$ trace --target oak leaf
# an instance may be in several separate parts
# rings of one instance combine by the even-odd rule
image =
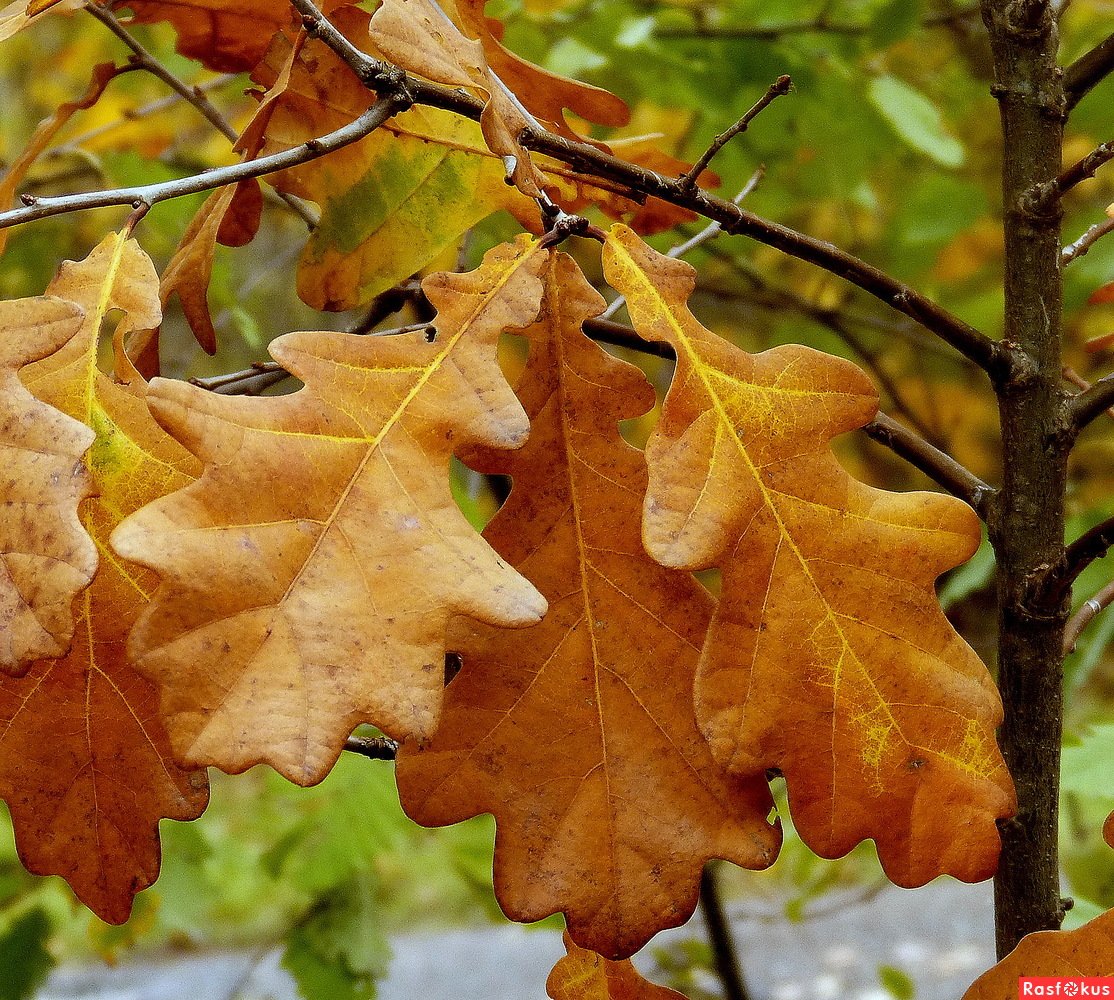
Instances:
[[[467,34],[481,42],[487,63],[491,69],[532,114],[566,137],[575,140],[583,139],[568,126],[563,112],[568,109],[586,121],[603,126],[622,126],[630,121],[630,110],[625,101],[606,90],[556,74],[522,59],[502,45],[503,25],[496,19],[483,15],[488,0],[456,0],[455,6],[459,24]]]
[[[642,550],[637,522],[647,474],[641,454],[621,440],[617,422],[651,408],[655,393],[640,371],[607,355],[581,332],[581,324],[606,306],[569,257],[556,254],[548,270],[543,319],[528,331],[532,354],[517,390],[533,423],[529,443],[518,453],[477,452],[465,456],[483,470],[513,476],[511,497],[483,534],[498,553],[537,585],[551,605],[546,619],[531,628],[513,631],[460,621],[450,634],[450,646],[463,655],[464,668],[448,687],[440,727],[428,743],[404,743],[396,767],[401,800],[409,816],[426,825],[446,825],[486,811],[496,816],[495,890],[504,912],[526,922],[563,910],[574,940],[611,958],[628,957],[659,930],[686,921],[696,906],[702,867],[709,858],[723,857],[751,868],[766,868],[777,854],[781,832],[766,822],[773,803],[764,777],[731,778],[712,758],[696,724],[691,691],[699,650],[715,602],[691,575],[657,566]]]
[[[31,872],[62,875],[85,904],[110,923],[127,920],[134,894],[154,882],[159,869],[159,818],[191,819],[200,814],[208,800],[205,774],[175,765],[158,717],[156,688],[132,669],[125,652],[126,637],[155,583],[152,573],[119,560],[107,548],[108,535],[121,518],[162,493],[186,484],[195,472],[193,458],[159,429],[147,411],[142,380],[118,385],[98,369],[98,343],[102,322],[111,309],[126,313],[117,333],[122,338],[133,325],[158,325],[157,276],[150,261],[133,240],[113,234],[80,263],[66,263],[47,291],[82,319],[53,352],[21,371],[22,381],[34,395],[97,433],[86,458],[95,493],[80,505],[81,522],[103,556],[93,583],[73,600],[76,638],[65,658],[38,661],[24,678],[0,678],[0,795],[10,806],[20,856]]]
[[[490,252],[474,273],[429,277],[422,286],[437,310],[436,331],[381,339],[325,332],[289,334],[272,344],[272,355],[306,384],[303,390],[283,398],[231,398],[165,380],[153,381],[149,401],[157,419],[206,464],[199,482],[148,506],[119,527],[111,540],[119,555],[156,569],[164,582],[130,638],[136,661],[161,685],[163,717],[181,759],[237,772],[265,761],[296,783],[313,784],[326,776],[355,725],[370,721],[396,738],[431,734],[442,697],[445,624],[454,611],[506,626],[533,624],[546,605],[531,585],[501,561],[473,530],[451,500],[448,461],[455,448],[478,442],[514,449],[529,430],[525,416],[494,362],[499,334],[532,322],[539,309],[544,251],[524,238]]]
[[[73,12],[83,6],[84,0],[16,0],[0,11],[0,42],[4,41],[41,19],[49,12]]]
[[[4,455],[4,470],[0,477],[0,530],[4,555],[0,559],[0,670],[21,675],[36,658],[64,655],[73,639],[74,623],[71,607],[74,597],[91,582],[97,566],[97,550],[78,519],[78,503],[91,491],[91,479],[81,459],[96,435],[85,424],[38,400],[19,382],[19,370],[59,349],[82,327],[84,311],[74,303],[46,297],[0,303],[0,448]]]
[[[640,975],[629,960],[609,961],[593,951],[578,947],[566,932],[563,939],[567,954],[556,963],[546,982],[547,995],[554,1000],[686,1000],[682,995],[673,990],[650,983]]]
[[[991,969],[979,977],[965,993],[962,1000],[1015,1000],[1019,995],[1019,977],[1058,976],[1073,977],[1114,976],[1114,911],[1108,911],[1072,931],[1043,931],[1026,935],[1013,951]]]
[[[486,147],[477,124],[442,110],[416,106],[360,141],[327,156],[270,177],[276,187],[319,204],[322,216],[303,253],[298,272],[298,293],[305,302],[317,309],[340,310],[356,307],[424,268],[445,251],[456,246],[463,233],[500,207],[537,216],[536,207],[504,182],[500,162]],[[249,157],[286,150],[357,119],[375,100],[356,75],[324,42],[299,33],[280,33],[252,78],[268,90],[258,112],[239,144]],[[356,8],[343,8],[330,19],[345,36],[374,56],[368,36],[369,15]]]
[[[823,857],[841,856],[866,837],[875,839],[883,866],[893,882],[911,888],[945,872],[971,882],[993,875],[1000,846],[995,821],[1014,811],[1013,788],[993,736],[1002,715],[1000,697],[985,667],[951,627],[937,605],[933,586],[937,575],[968,558],[979,545],[979,522],[968,506],[935,493],[892,494],[855,482],[828,449],[831,437],[869,422],[877,410],[877,393],[852,364],[797,345],[750,356],[700,326],[685,305],[696,284],[691,266],[656,254],[625,227],[615,226],[604,249],[607,280],[625,296],[634,325],[646,339],[671,344],[679,359],[660,422],[647,445],[650,478],[642,533],[649,552],[666,565],[690,569],[722,567],[722,594],[702,653],[697,682],[697,714],[717,760],[739,775],[758,775],[773,767],[785,774],[793,819],[806,844]]]
[[[521,133],[534,121],[519,99],[489,67],[482,43],[464,35],[434,0],[384,0],[371,19],[370,31],[373,42],[386,58],[402,68],[439,83],[479,91],[487,97],[481,117],[481,130],[489,148],[503,160],[507,174],[524,194],[532,198],[540,198],[545,181],[520,141]]]
[[[131,11],[135,22],[147,24],[166,22],[172,25],[178,35],[177,48],[179,53],[219,72],[239,72],[251,70],[262,57],[274,33],[291,22],[295,14],[287,0],[115,0],[110,4],[114,9]]]
[[[219,189],[206,200],[185,231],[174,254],[163,273],[160,288],[160,296],[164,306],[175,293],[179,298],[184,315],[202,348],[211,355],[217,351],[216,334],[208,306],[207,297],[217,244],[236,247],[245,245],[251,241],[258,229],[263,205],[261,190],[257,181],[251,180]]]

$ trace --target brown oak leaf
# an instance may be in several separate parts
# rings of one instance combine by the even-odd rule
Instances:
[[[566,931],[564,942],[567,954],[556,963],[546,982],[547,995],[554,1000],[686,1000],[682,995],[673,990],[650,983],[640,975],[629,960],[609,961],[597,953],[577,946]]]
[[[47,290],[81,316],[81,322],[49,355],[22,370],[21,379],[33,394],[97,433],[85,458],[95,494],[80,504],[81,522],[102,555],[94,582],[72,601],[77,634],[68,654],[60,659],[38,661],[23,678],[0,678],[0,794],[9,804],[21,859],[33,873],[62,875],[86,905],[109,923],[127,920],[135,893],[154,882],[159,868],[159,818],[192,819],[201,813],[208,799],[205,773],[176,765],[157,714],[157,694],[153,685],[134,670],[126,655],[126,636],[156,583],[152,573],[119,560],[107,547],[108,536],[120,519],[155,497],[186,484],[196,472],[195,460],[157,426],[147,410],[143,381],[120,385],[98,370],[98,342],[103,319],[113,309],[126,313],[117,334],[122,339],[133,325],[158,326],[158,279],[152,264],[134,240],[112,234],[81,263],[66,263]]]
[[[1000,846],[995,820],[1013,814],[1015,794],[993,736],[1002,714],[1000,697],[984,665],[949,625],[935,598],[934,580],[973,554],[979,543],[979,521],[967,505],[935,493],[887,493],[852,480],[829,450],[833,436],[869,422],[877,410],[877,392],[852,364],[794,344],[751,356],[701,327],[685,305],[696,284],[691,266],[655,253],[624,226],[614,227],[605,247],[605,272],[611,285],[625,295],[632,320],[643,338],[671,344],[679,360],[660,421],[647,446],[650,480],[642,535],[651,554],[666,565],[691,569],[722,567],[723,591],[702,653],[697,682],[697,714],[717,759],[739,776],[758,775],[773,767],[785,774],[793,819],[806,844],[823,857],[841,856],[866,837],[875,839],[883,866],[893,882],[911,888],[944,873],[973,882],[993,875]]]
[[[56,351],[80,330],[85,314],[80,306],[60,299],[38,298],[0,303],[0,452],[4,456],[0,480],[0,537],[3,553],[0,557],[0,670],[22,675],[36,658],[64,655],[69,648],[75,627],[71,608],[74,597],[91,582],[97,566],[97,550],[78,519],[78,504],[93,488],[82,458],[96,435],[84,423],[37,399],[20,383],[19,370]]]
[[[532,624],[545,612],[545,602],[530,584],[500,560],[473,530],[452,501],[448,477],[449,455],[469,443],[518,448],[529,430],[525,416],[494,362],[499,334],[534,320],[542,291],[537,275],[546,257],[537,242],[522,237],[515,245],[495,248],[476,272],[427,278],[422,287],[438,311],[434,331],[383,339],[325,332],[288,334],[272,344],[272,355],[306,384],[302,391],[282,398],[229,398],[165,380],[153,381],[149,400],[156,417],[206,464],[199,482],[148,506],[119,527],[111,539],[117,553],[155,569],[164,581],[130,639],[137,663],[161,685],[163,717],[181,759],[237,772],[266,761],[294,782],[311,785],[326,776],[355,725],[369,721],[395,737],[428,736],[435,726],[442,698],[445,623],[454,612],[509,626]]]
[[[660,567],[643,552],[637,518],[647,478],[642,455],[619,437],[618,421],[651,408],[655,394],[640,371],[609,356],[580,332],[583,321],[602,312],[605,304],[568,257],[556,254],[548,270],[543,320],[530,329],[531,357],[517,391],[533,421],[529,443],[518,453],[483,451],[467,456],[483,469],[513,476],[512,496],[484,533],[497,552],[536,583],[551,605],[547,618],[532,628],[514,631],[461,621],[450,634],[450,646],[463,655],[464,668],[448,687],[441,724],[431,741],[403,744],[396,769],[401,798],[408,815],[426,825],[444,825],[487,811],[496,815],[495,889],[503,910],[515,920],[530,921],[563,910],[574,940],[611,958],[628,957],[659,930],[686,921],[696,905],[702,866],[716,856],[756,869],[770,865],[778,850],[781,832],[766,821],[773,803],[764,777],[731,778],[712,758],[694,718],[692,686],[699,650],[715,602],[691,575]]]

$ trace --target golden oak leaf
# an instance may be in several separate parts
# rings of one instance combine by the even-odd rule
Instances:
[[[0,478],[0,528],[4,553],[0,560],[0,670],[21,675],[36,658],[63,655],[69,647],[74,633],[72,600],[92,579],[97,567],[97,550],[78,519],[78,504],[91,490],[91,480],[81,459],[95,436],[84,424],[33,397],[19,381],[18,370],[56,351],[81,328],[84,315],[80,306],[59,299],[39,298],[0,303],[0,448],[5,460]]]
[[[258,229],[262,210],[262,194],[257,181],[251,180],[218,189],[204,203],[187,228],[174,255],[164,271],[160,288],[160,294],[164,307],[174,293],[178,295],[186,319],[203,349],[212,356],[216,350],[216,336],[207,302],[207,293],[211,278],[217,242],[227,246],[242,246],[250,242]]]
[[[385,57],[404,69],[445,85],[479,90],[487,96],[481,118],[481,130],[489,148],[503,160],[508,175],[522,192],[533,199],[541,197],[544,179],[519,140],[520,133],[531,123],[531,117],[516,96],[501,82],[488,65],[482,43],[465,36],[433,0],[384,0],[373,15],[370,28],[372,40]]]
[[[1105,821],[1102,831],[1103,838],[1107,845],[1114,848],[1114,812],[1111,812]]]
[[[609,961],[597,953],[577,946],[566,931],[564,942],[567,954],[556,963],[547,980],[546,986],[547,994],[553,1000],[685,1000],[684,996],[673,990],[650,983],[640,975],[629,960]]]
[[[1010,954],[974,982],[964,995],[963,1000],[1016,1000],[1019,996],[1019,977],[1054,976],[1076,977],[1114,976],[1114,911],[1108,911],[1072,931],[1043,931],[1026,935]]]
[[[723,857],[751,868],[766,868],[776,856],[781,832],[766,822],[772,802],[765,778],[732,778],[713,760],[696,724],[691,691],[699,650],[715,602],[691,575],[660,567],[643,552],[637,517],[647,478],[642,455],[619,437],[618,421],[651,408],[655,393],[640,371],[609,356],[581,333],[581,324],[606,307],[569,257],[555,254],[548,270],[542,321],[528,331],[533,349],[518,391],[533,424],[529,441],[519,453],[469,455],[482,469],[512,475],[515,489],[484,535],[500,555],[536,583],[551,605],[547,618],[532,628],[514,631],[461,621],[450,633],[450,647],[462,654],[465,667],[447,689],[441,724],[427,745],[404,744],[396,767],[400,794],[408,815],[426,825],[444,825],[487,811],[496,815],[495,888],[502,907],[514,920],[531,921],[564,910],[574,940],[611,958],[629,956],[659,930],[686,921],[696,906],[702,867],[709,858]]]
[[[77,627],[74,643],[64,659],[38,661],[25,677],[0,679],[0,794],[10,806],[20,857],[32,872],[63,875],[84,903],[110,923],[127,920],[134,894],[154,882],[159,868],[158,819],[191,819],[200,814],[208,800],[205,773],[182,769],[173,762],[166,736],[158,719],[156,688],[133,670],[126,656],[126,637],[155,583],[152,573],[120,561],[107,548],[107,537],[120,519],[154,497],[188,483],[195,471],[195,460],[156,425],[145,404],[143,382],[119,385],[100,372],[97,362],[101,322],[110,310],[122,310],[121,338],[131,326],[159,324],[158,279],[151,262],[133,240],[113,234],[80,263],[65,263],[47,293],[72,304],[83,319],[56,351],[22,370],[23,383],[37,396],[97,432],[86,459],[95,494],[80,505],[81,522],[103,556],[94,582],[72,601]]]
[[[595,125],[622,126],[630,121],[630,109],[622,99],[603,89],[555,74],[520,58],[502,45],[503,25],[497,20],[483,16],[487,0],[454,0],[460,25],[468,34],[480,41],[487,63],[491,69],[533,115],[553,127],[555,131],[573,140],[582,138],[568,126],[564,116],[565,108]]]
[[[784,346],[752,357],[701,327],[685,306],[696,282],[690,266],[655,253],[624,227],[616,226],[605,245],[605,274],[623,295],[641,336],[672,345],[679,360],[661,419],[646,448],[651,480],[645,503],[643,535],[649,552],[665,564],[683,568],[722,567],[722,593],[701,658],[697,682],[697,716],[717,758],[737,774],[756,775],[775,767],[785,774],[793,819],[806,844],[823,857],[839,857],[864,838],[874,838],[887,875],[900,886],[917,886],[944,872],[969,881],[988,878],[994,871],[1000,846],[995,821],[1014,811],[1013,787],[993,738],[1003,710],[988,671],[942,616],[932,587],[937,576],[972,555],[980,541],[975,513],[957,500],[929,493],[893,494],[853,481],[828,449],[831,437],[864,424],[877,412],[877,394],[863,374],[849,363],[800,346]]]
[[[445,624],[454,611],[508,626],[532,624],[544,613],[545,603],[530,584],[502,562],[473,530],[452,501],[448,477],[449,457],[458,446],[480,443],[511,448],[521,445],[529,426],[494,360],[500,333],[532,322],[539,309],[544,251],[524,237],[516,245],[495,248],[474,273],[429,277],[422,287],[438,311],[435,336],[420,333],[381,339],[325,332],[289,334],[272,344],[272,355],[306,384],[304,390],[278,398],[232,398],[160,379],[152,383],[150,403],[156,417],[206,464],[199,482],[146,507],[119,527],[111,539],[118,554],[156,569],[164,582],[130,639],[137,663],[161,685],[163,717],[181,759],[237,772],[264,761],[295,782],[311,785],[326,776],[355,725],[369,721],[395,737],[428,736],[435,726],[442,696]]]
[[[301,259],[297,288],[303,300],[317,309],[339,310],[353,308],[421,270],[442,253],[456,246],[461,234],[498,209],[525,205],[536,216],[536,207],[504,182],[500,162],[487,148],[476,124],[438,109],[415,107],[360,141],[322,158],[269,178],[279,188],[318,203],[323,213]],[[375,100],[353,72],[322,42],[302,35],[280,35],[252,77],[269,91],[240,145],[248,155],[264,155],[292,147],[351,122]],[[343,8],[332,17],[333,23],[355,44],[377,56],[368,40],[369,15],[356,8]]]

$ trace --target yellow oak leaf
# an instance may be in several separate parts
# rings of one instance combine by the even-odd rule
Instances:
[[[857,482],[842,469],[828,447],[831,437],[869,422],[877,410],[877,394],[864,375],[849,363],[797,345],[749,355],[701,327],[685,305],[696,283],[690,266],[655,253],[624,226],[615,226],[605,245],[606,280],[625,296],[633,323],[644,338],[672,345],[678,362],[659,425],[648,442],[649,486],[644,509],[643,537],[649,552],[666,565],[691,569],[720,565],[723,591],[701,657],[697,681],[697,715],[717,759],[738,775],[757,775],[775,767],[785,775],[793,819],[806,844],[823,857],[839,857],[863,839],[873,838],[888,876],[900,886],[917,886],[944,872],[971,882],[993,875],[1000,847],[995,821],[1014,811],[1013,787],[993,737],[1003,709],[986,667],[948,624],[935,599],[936,576],[971,556],[980,542],[978,519],[963,503],[935,493],[886,493]]]
[[[534,624],[545,611],[545,602],[529,583],[499,559],[470,526],[453,502],[447,477],[451,453],[475,442],[507,448],[520,447],[529,429],[525,415],[494,361],[499,334],[532,322],[539,308],[544,250],[526,237],[493,250],[476,272],[428,277],[422,286],[438,312],[434,332],[379,338],[322,332],[289,334],[272,343],[272,355],[306,384],[304,390],[278,398],[231,398],[161,379],[152,383],[149,402],[158,420],[206,464],[200,481],[133,514],[112,536],[116,553],[157,570],[163,584],[130,638],[137,663],[161,685],[164,720],[181,759],[236,772],[265,761],[296,783],[315,784],[332,768],[353,728],[368,721],[395,737],[428,737],[435,727],[443,691],[445,623],[453,612],[508,626]]]
[[[63,875],[83,902],[109,923],[127,920],[134,894],[154,882],[159,869],[159,818],[190,819],[200,814],[208,799],[205,773],[176,765],[157,714],[157,691],[133,669],[126,655],[126,637],[156,581],[149,571],[125,563],[108,550],[107,538],[120,519],[158,495],[186,484],[197,471],[195,460],[158,427],[147,410],[143,381],[117,384],[98,369],[98,345],[102,322],[110,311],[123,310],[119,338],[134,328],[159,325],[158,279],[152,264],[134,240],[112,234],[81,263],[66,262],[47,291],[82,318],[53,352],[21,370],[22,381],[33,394],[96,433],[85,459],[94,494],[80,504],[80,520],[102,555],[93,583],[72,601],[77,634],[68,654],[61,659],[39,660],[23,678],[0,678],[0,796],[9,803],[20,857],[31,872]]]
[[[543,622],[515,631],[462,621],[450,632],[449,645],[463,656],[463,669],[447,688],[441,724],[430,742],[403,744],[396,767],[401,800],[409,816],[426,825],[446,825],[488,811],[496,816],[495,890],[503,910],[515,920],[532,921],[563,910],[575,941],[611,958],[628,957],[659,930],[685,922],[696,907],[702,868],[709,858],[722,857],[754,869],[770,865],[780,845],[780,830],[766,822],[773,803],[764,777],[732,777],[714,761],[695,721],[692,688],[699,651],[715,602],[691,574],[658,566],[642,549],[637,522],[647,474],[641,453],[621,440],[617,422],[651,408],[655,394],[642,372],[609,356],[581,332],[582,323],[606,307],[570,258],[556,253],[547,269],[542,320],[528,331],[532,352],[517,391],[533,423],[529,440],[521,452],[470,452],[472,465],[514,477],[513,493],[483,535],[501,556],[536,583],[551,607]]]
[[[0,452],[5,460],[0,478],[0,535],[4,554],[0,559],[0,670],[22,675],[36,658],[64,655],[75,632],[71,605],[75,596],[91,582],[97,566],[97,550],[78,519],[78,503],[91,491],[91,480],[82,460],[95,435],[85,424],[38,400],[19,382],[19,369],[56,351],[81,329],[85,312],[74,303],[52,298],[38,298],[0,303]]]
[[[686,1000],[682,995],[673,990],[650,983],[640,975],[629,960],[609,961],[597,953],[577,946],[566,932],[563,939],[567,954],[556,963],[547,980],[546,991],[551,1000]]]

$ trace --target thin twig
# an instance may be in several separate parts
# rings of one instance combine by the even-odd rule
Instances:
[[[110,9],[95,2],[88,2],[84,8],[87,12],[100,21],[132,51],[131,61],[156,77],[202,114],[209,123],[233,143],[238,140],[238,133],[199,88],[187,84],[169,70],[129,32]]]
[[[1114,231],[1114,216],[1093,225],[1074,242],[1064,247],[1061,253],[1061,265],[1066,266],[1075,260],[1085,255],[1103,237]]]
[[[825,13],[816,18],[767,26],[727,26],[719,27],[699,26],[691,28],[666,29],[656,33],[659,38],[719,40],[744,40],[775,41],[787,36],[802,34],[834,34],[854,37],[867,35],[874,26],[866,22],[831,22]],[[977,5],[932,15],[921,20],[921,28],[947,27],[965,21],[977,19],[981,12]]]
[[[387,737],[360,737],[352,735],[347,738],[344,750],[375,760],[391,761],[396,758],[400,743]]]
[[[695,235],[671,248],[667,253],[670,258],[679,259],[723,232],[722,227],[719,222],[711,222]],[[759,166],[732,200],[735,204],[739,204],[755,190],[765,174],[765,166]],[[609,320],[625,305],[625,297],[621,295],[613,300],[598,319]]]
[[[1064,72],[1064,84],[1068,110],[1072,109],[1078,102],[1109,74],[1114,71],[1114,32],[1096,46],[1069,65]]]
[[[181,98],[192,106],[218,131],[234,145],[239,141],[239,133],[209,99],[201,88],[186,83],[168,69],[133,36],[109,8],[92,0],[86,3],[85,10],[99,20],[132,51],[131,62],[157,77]],[[313,213],[298,199],[284,192],[278,192],[277,196],[285,204],[312,230],[317,222]]]
[[[175,106],[185,100],[181,94],[175,93],[151,101],[134,109],[125,109],[118,119],[70,137],[65,144],[54,148],[51,152],[52,156],[65,155],[75,151],[85,143],[126,125],[161,112]],[[195,88],[205,94],[221,87],[239,78],[237,74],[224,74],[206,81]]]
[[[697,187],[699,177],[708,166],[717,153],[733,138],[746,131],[750,124],[760,113],[780,96],[788,94],[792,88],[792,78],[788,75],[781,75],[767,90],[763,96],[737,121],[725,131],[715,136],[711,144],[686,174],[681,177],[680,186],[682,190],[690,190]]]
[[[146,185],[54,197],[24,196],[24,207],[0,213],[0,229],[67,213],[105,207],[146,204],[152,206],[163,201],[205,191],[283,170],[320,158],[367,136],[391,117],[410,105],[405,95],[391,94],[379,100],[352,122],[332,132],[278,153],[209,170],[199,174]]]
[[[736,947],[720,896],[714,863],[710,862],[703,869],[700,886],[700,907],[712,950],[715,968],[723,988],[723,1000],[750,1000],[740,968]]]
[[[1067,402],[1068,416],[1072,431],[1076,434],[1109,408],[1114,405],[1114,375],[1108,375],[1095,381],[1090,387],[1072,398]]]
[[[1087,600],[1069,620],[1065,628],[1063,650],[1065,656],[1075,651],[1076,646],[1082,633],[1094,618],[1112,603],[1114,603],[1114,581],[1110,581],[1091,598]]]
[[[880,413],[861,430],[874,440],[890,449],[931,478],[953,495],[969,504],[982,519],[986,519],[989,506],[997,491],[949,455],[933,446],[906,427],[884,414]]]
[[[1066,547],[1061,564],[1049,568],[1041,578],[1034,582],[1034,591],[1038,596],[1039,606],[1052,607],[1066,596],[1075,580],[1091,563],[1103,557],[1114,544],[1114,516],[1090,529]]]

